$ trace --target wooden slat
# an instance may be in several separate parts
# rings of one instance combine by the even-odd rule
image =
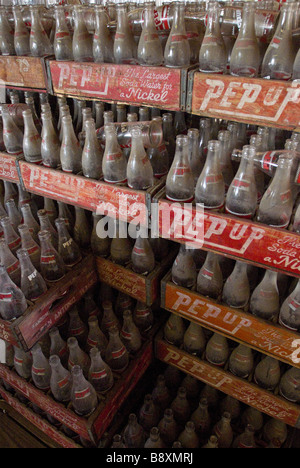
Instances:
[[[24,88],[47,89],[46,77],[43,63],[43,59],[35,57],[0,56],[0,80],[2,80],[6,86],[11,86]]]

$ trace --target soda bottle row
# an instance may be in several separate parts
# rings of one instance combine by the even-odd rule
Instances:
[[[210,251],[206,252],[200,249],[190,248],[182,244],[171,270],[171,279],[176,285],[196,291],[202,295],[218,301],[232,308],[242,309],[257,317],[273,323],[278,323],[282,326],[299,333],[300,327],[300,283],[298,279],[267,269],[259,268],[239,260],[235,261]]]
[[[199,62],[199,70],[205,73],[229,73],[235,76],[244,76],[255,77],[259,75],[267,79],[286,80],[299,78],[300,56],[298,52],[299,44],[296,32],[299,27],[299,10],[297,1],[281,5],[280,12],[266,6],[263,15],[254,2],[244,2],[232,9],[215,1],[207,2],[197,13],[197,6],[178,1],[157,9],[155,3],[150,1],[141,9],[131,12],[132,8],[126,2],[108,7],[95,4],[93,10],[83,5],[74,5],[71,12],[68,7],[56,6],[47,15],[47,22],[44,18],[45,12],[38,6],[31,5],[28,19],[21,6],[12,7],[13,23],[9,23],[7,7],[0,10],[0,21],[1,49],[2,55],[40,56],[55,55],[57,61],[94,62],[98,63],[137,64],[150,67],[163,65],[167,67],[184,68]],[[140,23],[134,22],[136,18],[140,19]]]
[[[143,397],[138,397],[141,401],[131,413],[122,430],[113,436],[111,448],[150,448],[154,449],[171,448],[181,448],[185,449],[196,448],[279,448],[286,442],[290,428],[283,422],[270,417],[266,418],[259,410],[241,403],[229,395],[225,395],[220,391],[201,382],[189,374],[185,374],[171,366],[159,370],[160,373]],[[153,369],[148,371],[150,381],[153,374]]]
[[[184,319],[174,314],[170,314],[164,328],[164,339],[169,343],[178,347],[182,347],[183,350],[204,360],[214,365],[226,370],[239,378],[247,380],[270,392],[274,392],[278,390],[278,394],[289,401],[295,403],[299,403],[300,399],[300,370],[295,367],[285,365],[273,357],[256,352],[246,345],[241,343],[237,345],[225,336],[215,332],[209,332],[196,323],[192,322],[185,323]]]

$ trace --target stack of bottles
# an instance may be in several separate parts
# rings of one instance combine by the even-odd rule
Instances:
[[[199,70],[205,73],[229,73],[234,76],[261,77],[268,79],[285,80],[300,78],[300,58],[298,33],[299,27],[299,2],[280,3],[276,2],[235,2],[234,6],[221,4],[217,1],[201,2],[197,3],[177,1],[156,7],[155,1],[149,1],[141,8],[134,2],[90,6],[74,5],[71,11],[69,6],[56,6],[48,9],[38,6],[23,7],[19,6],[2,7],[0,11],[0,50],[3,55],[13,55],[41,57],[54,54],[57,61],[65,61],[130,64],[145,66],[161,66],[181,68],[199,63]]]
[[[280,325],[296,332],[300,332],[300,280],[272,270],[259,268],[239,260],[235,261],[213,252],[206,252],[200,249],[191,249],[182,244],[172,267],[171,278],[175,284],[198,292],[202,295],[227,305],[232,308],[241,309],[267,321]]]
[[[111,448],[149,448],[153,449],[172,448],[181,448],[185,449],[200,448],[277,448],[283,447],[289,432],[289,427],[282,421],[267,417],[254,408],[243,404],[229,395],[225,395],[216,389],[200,382],[192,376],[184,373],[171,366],[164,368],[155,380],[155,384],[149,387],[148,392],[136,410],[130,414],[127,423],[120,433],[114,435]]]
[[[117,375],[124,374],[131,360],[135,359],[153,325],[153,313],[151,309],[138,302],[133,301],[130,297],[116,291],[112,291],[108,286],[101,284],[97,298],[96,288],[89,291],[80,302],[73,306],[65,316],[37,343],[27,352],[16,346],[10,346],[7,356],[7,362],[19,376],[30,382],[37,388],[67,407],[70,402],[75,413],[81,416],[87,417],[96,409],[100,395],[104,395],[112,389]],[[117,298],[114,303],[108,298],[113,296]]]
[[[300,370],[295,367],[285,365],[272,357],[255,352],[251,348],[244,344],[237,344],[224,336],[204,329],[199,325],[193,322],[189,322],[186,324],[184,319],[174,314],[170,314],[169,318],[164,327],[164,339],[169,343],[182,349],[186,352],[202,359],[229,372],[238,377],[253,382],[260,387],[271,392],[277,393],[284,398],[294,403],[300,403]]]

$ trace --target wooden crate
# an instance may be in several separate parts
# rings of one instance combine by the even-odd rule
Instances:
[[[224,393],[270,416],[294,427],[300,428],[300,406],[290,402],[281,397],[261,388],[245,379],[238,378],[231,373],[219,367],[193,356],[174,346],[167,343],[162,337],[162,333],[158,333],[155,342],[155,357],[169,365],[171,365],[211,386]]]
[[[266,321],[255,316],[240,309],[234,309],[207,297],[203,296],[195,291],[175,285],[171,280],[171,272],[168,272],[161,282],[161,307],[173,313],[229,338],[270,356],[294,367],[300,368],[300,361],[299,357],[300,345],[299,334],[282,327]]]
[[[19,179],[16,162],[16,156],[13,156],[3,152],[0,152],[0,178],[14,183],[19,183]]]
[[[56,324],[76,302],[78,302],[87,291],[98,282],[98,278],[95,266],[94,256],[88,255],[85,259],[66,274],[64,278],[51,287],[35,304],[30,306],[22,316],[11,322],[0,320],[0,337],[11,343],[21,347],[26,351],[32,348],[36,342]]]
[[[35,57],[11,56],[2,56],[0,58],[0,79],[6,87],[24,88],[40,92],[47,89],[47,77],[44,58]]]

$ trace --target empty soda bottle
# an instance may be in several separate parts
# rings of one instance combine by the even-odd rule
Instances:
[[[100,215],[95,214],[97,213],[92,213],[93,219],[93,227],[90,240],[90,244],[92,251],[93,252],[95,256],[106,257],[108,257],[110,253],[110,248],[111,240],[107,234],[104,238],[99,232],[97,228],[98,224],[104,216]]]
[[[31,5],[30,8],[31,20],[30,43],[30,52],[32,56],[38,57],[42,57],[48,55],[53,55],[53,46],[43,26],[40,15],[40,10],[38,5]]]
[[[214,333],[207,343],[205,351],[206,359],[211,363],[218,366],[223,367],[227,361],[230,353],[229,348],[228,341],[226,337],[217,333]]]
[[[14,368],[18,375],[28,381],[31,377],[32,359],[32,357],[30,352],[26,352],[22,349],[14,345]]]
[[[9,112],[8,109],[2,109],[3,136],[3,142],[7,153],[17,156],[23,155],[23,133],[21,129],[17,126]]]
[[[5,266],[0,265],[0,315],[3,320],[11,320],[20,316],[26,311],[27,307],[27,302],[25,297],[23,293],[19,287],[11,280],[6,270]]]
[[[69,317],[68,336],[71,337],[75,337],[79,344],[82,348],[86,348],[87,342],[88,333],[88,329],[86,325],[81,318],[79,314],[79,312],[75,304],[69,311]]]
[[[299,403],[300,399],[300,370],[294,367],[290,367],[282,376],[279,385],[279,394],[289,401],[296,403]]]
[[[88,355],[80,346],[77,339],[73,336],[74,337],[69,337],[67,340],[68,350],[69,348],[68,367],[69,371],[72,371],[73,367],[76,365],[80,366],[86,378],[87,378],[91,363],[90,358]]]
[[[214,435],[211,435],[208,440],[206,444],[201,447],[203,448],[218,448],[218,437]]]
[[[111,446],[111,448],[127,448],[124,442],[123,441],[122,436],[119,434],[115,434],[113,437],[113,442]]]
[[[103,5],[95,5],[95,19],[96,23],[95,30],[93,38],[93,57],[95,63],[114,63],[113,44],[113,40],[110,33],[108,26],[108,22],[109,18],[105,9]]]
[[[172,280],[176,285],[192,289],[195,287],[197,279],[197,271],[195,262],[192,254],[192,250],[188,249],[183,243],[180,247],[178,254],[172,266],[171,275],[172,273]]]
[[[127,176],[126,172],[127,166],[127,161],[119,145],[116,132],[116,128],[112,123],[105,126],[105,148],[103,156],[102,170],[104,181],[109,183],[121,185],[125,185],[127,182]]]
[[[0,263],[5,267],[8,274],[11,279],[16,285],[20,287],[21,281],[21,273],[20,264],[18,260],[15,255],[11,252],[5,240],[4,238],[0,239]]]
[[[167,148],[169,159],[170,166],[172,162],[174,157],[176,146],[176,138],[175,131],[173,125],[173,115],[169,112],[162,114],[163,134],[163,141],[164,141]]]
[[[162,65],[163,61],[163,50],[162,45],[157,32],[154,20],[154,14],[155,2],[148,2],[145,4],[144,15],[144,19],[143,28],[139,40],[137,52],[137,57],[139,65],[150,66],[158,66]]]
[[[42,230],[46,230],[50,232],[52,245],[57,249],[58,247],[58,234],[56,230],[51,223],[48,215],[46,210],[44,209],[40,209],[42,210],[38,210],[37,215],[40,223],[41,229]]]
[[[151,307],[144,303],[139,301],[137,301],[135,308],[133,312],[133,318],[134,322],[141,332],[142,333],[144,333],[151,329],[153,324],[154,319],[153,314]]]
[[[89,248],[90,244],[90,240],[91,234],[90,229],[90,225],[88,220],[86,211],[82,208],[78,206],[75,206],[75,221],[73,235],[75,241],[79,248],[85,249]]]
[[[142,130],[138,127],[134,127],[131,131],[132,138],[131,143],[131,150],[129,158],[127,165],[127,182],[129,187],[138,190],[146,190],[151,187],[152,187],[154,182],[153,177],[153,171],[152,166],[144,147],[142,140]]]
[[[245,218],[253,218],[256,211],[258,195],[257,194],[257,188],[255,179],[254,164],[254,159],[256,152],[255,148],[246,144],[243,148],[242,159],[238,170],[228,190],[226,198],[225,207],[226,212],[233,215]]]
[[[222,416],[220,420],[216,423],[213,429],[213,433],[218,439],[218,448],[230,448],[233,440],[233,431],[231,425],[231,415],[227,412],[225,412]]]
[[[72,234],[74,229],[75,221],[73,215],[70,210],[67,204],[66,204],[62,202],[58,201],[58,218],[60,218],[64,219],[66,225],[68,230],[72,236]]]
[[[112,303],[110,300],[106,300],[101,303],[103,304],[102,305],[103,313],[101,321],[101,330],[108,335],[110,329],[117,327],[119,329],[121,328],[118,320],[114,312]]]
[[[91,366],[89,372],[89,381],[93,386],[98,393],[105,393],[113,387],[114,381],[114,377],[112,371],[108,365],[104,362],[101,356],[101,353],[99,349],[94,347],[90,350]]]
[[[293,71],[292,78],[293,80],[300,79],[300,53],[298,49],[298,51],[294,61],[293,67]]]
[[[42,141],[35,124],[33,119],[32,110],[28,109],[22,112],[24,122],[24,131],[23,146],[23,150],[24,156],[27,162],[38,164],[42,164],[41,147],[41,143]]]
[[[256,448],[256,444],[255,440],[254,435],[255,432],[253,427],[249,423],[245,428],[244,432],[236,437],[233,442],[232,447],[233,448],[245,448],[247,449],[252,448]]]
[[[107,339],[103,332],[102,331],[99,326],[98,319],[96,316],[90,316],[88,320],[88,324],[89,330],[87,341],[87,346],[89,349],[96,348],[103,354],[105,350],[108,343]]]
[[[100,314],[100,311],[98,306],[94,297],[94,292],[95,291],[91,290],[85,294],[83,298],[84,303],[83,306],[82,316],[84,321],[88,320],[90,318],[94,318],[94,317],[98,318]]]
[[[5,205],[7,214],[10,219],[12,225],[15,231],[16,229],[17,231],[18,226],[22,223],[23,219],[19,211],[18,210],[14,199],[10,199],[6,201]]]
[[[171,408],[167,408],[164,412],[164,416],[163,417],[158,424],[158,428],[160,432],[160,435],[162,439],[167,446],[170,446],[176,441],[179,434],[180,430],[177,423],[176,422],[173,415],[173,411]]]
[[[269,442],[275,439],[277,439],[277,444],[279,440],[282,446],[283,445],[287,438],[288,434],[288,430],[287,426],[285,422],[278,419],[272,418],[270,418],[265,424],[262,431],[262,437],[264,441]]]
[[[186,395],[186,391],[185,387],[182,387],[182,386],[178,388],[177,394],[175,398],[172,402],[170,408],[172,409],[174,418],[177,423],[181,426],[183,425],[184,426],[189,419],[189,418],[191,414],[191,407]]]
[[[38,343],[31,348],[31,352],[33,361],[31,372],[34,385],[40,390],[46,392],[50,389],[51,369],[48,359],[45,356],[40,344]]]
[[[34,302],[42,295],[47,291],[47,286],[43,278],[33,265],[29,255],[27,249],[21,249],[17,251],[17,255],[20,263],[21,271],[21,289],[25,296],[28,301]]]
[[[40,228],[39,224],[34,217],[32,211],[31,212],[31,207],[29,203],[26,203],[28,204],[24,204],[21,208],[21,210],[23,217],[23,221],[24,223],[28,228],[35,242],[38,242],[38,233],[40,232]]]
[[[154,426],[155,427],[152,427],[149,434],[149,438],[147,439],[145,443],[144,448],[153,448],[157,449],[166,448],[164,443],[161,437],[160,436],[160,432],[158,428]]]
[[[72,44],[72,49],[74,60],[77,62],[93,62],[93,45],[92,36],[89,32],[86,26],[84,18],[84,7],[81,5],[75,5],[73,10],[74,18],[74,28]]]
[[[96,131],[95,121],[90,118],[85,121],[85,141],[82,153],[82,166],[83,176],[95,179],[100,179],[102,175],[102,164],[103,152],[101,147],[97,138]]]
[[[65,368],[64,368],[58,355],[51,355],[49,359],[49,363],[51,368],[50,389],[55,399],[60,402],[65,403],[69,402],[71,400],[72,378],[71,373]]]
[[[75,134],[71,116],[67,115],[62,118],[63,137],[62,140],[60,152],[60,158],[62,169],[63,171],[71,173],[77,173],[82,170],[82,166],[81,159],[82,153],[80,145],[78,140]]]
[[[234,76],[238,76],[257,77],[258,75],[261,58],[260,57],[260,51],[255,29],[255,15],[256,5],[249,3],[245,3],[243,7],[243,21],[239,33],[232,50],[230,60],[230,74]]]
[[[23,22],[22,8],[17,5],[13,5],[14,25],[14,48],[17,56],[26,56],[30,55],[30,34],[24,21]]]
[[[55,249],[51,243],[51,234],[47,231],[39,231],[39,237],[41,249],[40,268],[41,273],[44,279],[49,282],[54,282],[58,281],[64,277],[66,269],[65,265],[61,257]]]
[[[292,292],[288,296],[284,301],[281,306],[279,316],[279,324],[287,328],[292,330],[299,331],[300,327],[300,280],[299,280]]]
[[[194,178],[195,186],[202,171],[204,164],[204,162],[201,157],[200,152],[199,143],[200,133],[197,128],[190,128],[187,133],[189,144],[189,162]]]
[[[21,207],[26,204],[30,204],[31,210],[35,217],[37,216],[37,205],[35,201],[31,196],[31,194],[22,188],[21,184],[17,184],[18,192],[18,199],[17,206],[20,212],[21,212]]]
[[[72,39],[66,20],[64,7],[56,5],[55,8],[55,24],[54,45],[53,43],[55,58],[58,61],[64,61],[73,60]]]
[[[234,269],[231,274],[226,280],[223,289],[222,298],[223,302],[233,308],[244,308],[248,304],[250,296],[250,287],[247,270],[248,268],[248,264],[244,262],[236,261]]]
[[[0,50],[2,55],[14,55],[16,54],[14,46],[14,31],[9,22],[7,16],[6,8],[2,6],[1,5],[0,12]]]
[[[68,354],[69,356],[68,348],[67,344],[62,337],[61,338],[60,332],[58,327],[52,327],[50,331],[49,330],[50,343],[51,341],[50,348],[50,356],[56,355],[58,356],[62,364],[66,369],[68,365]]]
[[[160,408],[160,412],[164,411],[167,407],[168,408],[172,400],[172,397],[168,387],[167,386],[166,378],[163,374],[159,374],[156,381],[156,384],[152,392],[152,396],[154,404],[158,406]]]
[[[41,114],[43,125],[41,135],[42,140],[41,143],[41,154],[43,165],[47,167],[53,168],[57,168],[60,163],[60,143],[53,124],[53,121],[51,112],[45,112]]]
[[[169,156],[166,143],[163,141],[161,145],[157,147],[149,147],[147,150],[147,154],[151,164],[153,171],[154,177],[159,179],[167,174],[169,169]],[[157,121],[162,123],[162,117],[155,117],[151,120]]]
[[[125,444],[127,448],[143,448],[145,443],[145,435],[144,431],[142,427],[138,422],[137,417],[134,413],[129,414],[128,423],[126,426],[124,430],[124,434],[123,435]]]
[[[193,202],[194,197],[194,177],[189,162],[189,146],[188,137],[183,135],[178,135],[176,138],[176,148],[175,155],[166,180],[166,198],[171,201]]]
[[[129,24],[127,10],[127,6],[123,4],[117,4],[116,7],[117,20],[116,31],[114,41],[114,57],[115,63],[120,64],[136,64],[137,50],[137,45],[135,42],[133,34]]]
[[[275,359],[269,356],[264,356],[255,368],[254,375],[254,380],[256,384],[263,388],[267,390],[274,391],[278,384],[280,380],[281,375],[279,362]]]
[[[221,171],[223,176],[225,187],[225,192],[227,192],[230,185],[234,177],[233,168],[231,160],[230,141],[230,132],[227,130],[222,130],[218,132],[218,139],[220,142],[220,163]]]
[[[55,225],[55,221],[57,218],[57,209],[54,201],[51,199],[44,197],[44,209],[49,219],[52,226],[54,227]],[[41,220],[39,218],[39,220],[41,224]]]
[[[185,426],[185,428],[178,437],[178,441],[182,442],[181,443],[183,448],[198,448],[199,446],[199,439],[197,434],[196,434],[194,422],[192,421],[188,421]]]
[[[62,121],[65,116],[70,116],[70,107],[67,105],[63,105],[59,108],[60,110],[59,117],[60,121],[59,136],[59,141],[62,142],[63,138],[64,126],[63,128]]]
[[[164,339],[169,343],[175,346],[180,346],[183,342],[185,330],[185,327],[183,319],[175,314],[171,313],[164,327]]]
[[[225,195],[225,185],[220,163],[220,150],[221,148],[219,140],[212,140],[208,142],[208,151],[204,167],[198,179],[195,189],[195,199],[196,203],[202,203],[205,209],[220,211],[224,205]]]
[[[214,299],[218,299],[222,292],[223,286],[223,276],[222,271],[220,267],[219,260],[219,256],[213,252],[208,252],[205,261],[198,274],[197,279],[197,291],[204,296],[208,296]]]
[[[259,205],[257,216],[257,221],[274,227],[283,228],[287,227],[291,218],[293,207],[293,199],[291,189],[291,172],[293,161],[292,155],[281,155],[278,160],[278,166],[275,175],[263,196]]]
[[[155,258],[149,240],[140,235],[138,235],[135,242],[131,255],[132,268],[136,273],[144,275],[148,275],[152,271],[154,270],[155,266]]]
[[[64,219],[58,218],[55,223],[56,225],[59,238],[58,243],[58,252],[64,263],[67,267],[72,267],[78,263],[82,260],[82,255],[80,250],[77,244],[71,236],[69,232],[65,223]]]
[[[295,13],[295,1],[281,6],[280,17],[275,33],[264,56],[261,71],[261,76],[264,78],[279,80],[289,80],[292,76],[294,60],[296,55],[296,51],[292,36],[292,27],[293,17]]]
[[[251,348],[240,343],[231,353],[229,359],[229,370],[235,375],[241,378],[247,378],[251,373],[253,368],[254,362],[253,354]]]
[[[278,273],[270,270],[266,270],[264,275],[261,281],[254,290],[251,296],[250,300],[249,309],[252,314],[259,317],[269,321],[274,321],[277,319],[280,308],[280,302],[278,286],[277,282],[278,278]]]
[[[113,371],[120,373],[124,372],[127,367],[129,363],[129,354],[125,347],[120,338],[119,330],[116,326],[109,329],[109,342],[105,354],[105,361]]]
[[[185,332],[183,340],[183,349],[190,354],[197,356],[201,356],[205,349],[206,343],[206,339],[202,327],[198,324],[191,321],[188,327]]]
[[[129,237],[123,237],[127,230],[127,226],[125,222],[120,220],[115,220],[115,233],[113,238],[111,242],[110,249],[111,260],[116,263],[122,265],[126,265],[130,262],[131,258],[132,245],[131,241]]]
[[[200,441],[204,441],[208,436],[211,429],[211,417],[208,410],[208,404],[206,398],[200,398],[200,401],[197,407],[191,415],[190,419],[194,424],[197,435],[198,434]]]
[[[160,416],[160,412],[159,408],[154,402],[151,394],[146,394],[144,400],[143,404],[140,409],[138,415],[138,420],[141,425],[148,434],[150,430],[158,424]]]
[[[133,321],[132,314],[131,310],[125,310],[123,314],[123,323],[122,328],[120,333],[120,337],[127,349],[130,353],[134,354],[138,352],[142,345],[142,340],[141,335],[139,330]]]
[[[19,237],[11,224],[10,219],[7,215],[6,217],[1,218],[0,222],[2,227],[5,241],[13,255],[17,256],[16,255],[17,250],[20,248],[21,244],[21,238]]]
[[[218,2],[213,1],[208,3],[208,9],[206,31],[199,52],[199,71],[206,73],[214,73],[221,74],[225,73],[227,65],[227,53],[224,41],[221,33],[219,21],[220,17],[220,10]]]
[[[87,416],[94,412],[98,404],[98,400],[96,391],[92,385],[88,381],[84,376],[83,371],[79,365],[75,365],[72,369],[72,381],[71,398],[72,406],[76,414],[80,416]]]
[[[191,54],[190,47],[185,26],[184,12],[185,8],[184,4],[180,2],[173,2],[173,19],[172,28],[169,35],[164,51],[164,63],[166,67],[178,68],[189,67],[191,59]]]

